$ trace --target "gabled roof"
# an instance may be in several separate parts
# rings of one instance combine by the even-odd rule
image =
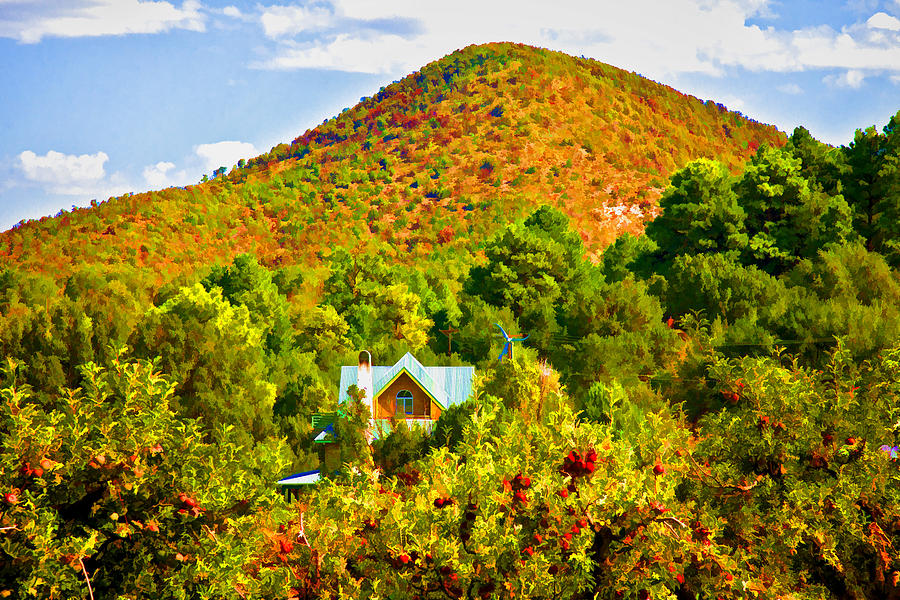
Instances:
[[[335,433],[333,424],[328,424],[318,433],[317,433],[313,439],[313,442],[318,443],[335,443]]]
[[[278,481],[277,484],[287,487],[292,487],[304,485],[310,485],[318,482],[321,477],[320,474],[320,470],[313,470],[288,476]]]
[[[434,400],[444,408],[449,405],[446,391],[435,382],[427,371],[425,367],[414,358],[408,351],[398,362],[376,378],[373,372],[374,393],[376,397],[405,371]]]
[[[405,372],[444,409],[452,405],[464,402],[471,395],[474,367],[425,367],[408,351],[397,363],[391,366],[371,366],[374,391],[376,396],[392,383],[401,374]],[[348,400],[347,388],[351,385],[357,385],[357,366],[342,366],[339,396],[339,403]]]

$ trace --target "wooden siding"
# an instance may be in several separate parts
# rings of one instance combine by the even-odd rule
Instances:
[[[421,388],[406,372],[402,372],[377,398],[377,404],[376,419],[405,418],[415,419],[429,418],[435,421],[440,415],[440,409]],[[413,396],[413,415],[395,414],[397,402],[397,393],[403,390],[409,390]]]

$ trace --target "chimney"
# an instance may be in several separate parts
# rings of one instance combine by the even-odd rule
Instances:
[[[365,397],[370,407],[371,415],[371,419],[375,418],[375,410],[374,387],[371,363],[371,355],[369,351],[364,350],[359,353],[358,359],[357,380],[357,387],[365,392]]]

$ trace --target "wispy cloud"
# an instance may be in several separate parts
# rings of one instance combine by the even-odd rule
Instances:
[[[799,85],[795,83],[789,83],[777,86],[777,90],[787,94],[794,95],[798,95],[803,93],[803,89]]]
[[[585,55],[658,78],[677,73],[722,74],[726,68],[738,67],[758,71],[792,72],[828,68],[900,72],[900,32],[894,28],[897,18],[880,11],[865,20],[838,30],[825,26],[792,30],[778,29],[772,1],[704,0],[634,0],[630,2],[579,0],[556,4],[551,12],[544,1],[530,0],[504,1],[461,0],[451,3],[422,2],[418,0],[335,0],[299,6],[259,7],[259,23],[265,35],[276,43],[269,58],[253,63],[257,68],[278,69],[320,68],[373,73],[404,73],[467,44],[507,40],[547,47],[578,55]],[[762,17],[772,24],[763,28],[750,22]]]
[[[160,33],[174,29],[204,31],[206,18],[197,0],[185,0],[179,9],[169,2],[133,0],[81,0],[38,2],[26,0],[3,0],[3,10],[0,14],[0,37],[14,38],[24,43],[36,43],[47,37],[78,37]]]
[[[861,87],[865,79],[865,75],[862,71],[851,69],[841,74],[835,75],[829,75],[823,78],[823,82],[833,87],[857,89]]]
[[[275,5],[264,9],[260,16],[260,22],[267,37],[278,38],[303,32],[321,30],[331,27],[335,21],[335,16],[333,8],[327,5],[312,6],[308,7],[300,6],[279,6]]]

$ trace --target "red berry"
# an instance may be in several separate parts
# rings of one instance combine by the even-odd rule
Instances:
[[[530,478],[526,477],[525,477],[521,479],[521,484],[523,488],[529,488],[531,484],[531,482]]]
[[[279,540],[280,550],[281,548],[281,553],[288,554],[293,551],[293,543],[287,540]]]
[[[586,528],[588,525],[588,523],[586,519],[583,518],[579,520],[578,523],[581,528]]]
[[[851,436],[846,439],[846,444],[848,445],[852,445],[856,444],[856,438]]]
[[[684,575],[679,573],[680,574],[676,575],[676,580],[677,580],[679,584],[684,584],[685,580],[685,579]]]
[[[406,554],[402,554],[398,557],[399,561],[403,564],[408,564],[410,560],[410,557]]]
[[[567,498],[569,494],[568,490],[564,489],[562,489],[557,492],[557,495],[563,498]]]
[[[661,475],[665,473],[665,468],[659,463],[658,463],[654,466],[653,471],[656,476]]]
[[[543,541],[543,537],[539,534],[533,534],[533,539],[536,544],[541,544]]]
[[[516,500],[523,503],[527,502],[527,498],[523,492],[519,491],[515,493],[515,500]]]
[[[570,546],[569,541],[565,539],[562,539],[560,543],[562,549],[565,550],[569,550]]]
[[[16,493],[8,493],[4,494],[4,499],[6,503],[11,504],[17,504],[19,500],[18,501],[18,497]]]
[[[521,551],[529,556],[533,556],[534,552],[533,548],[530,546],[526,547]]]
[[[42,468],[38,467],[33,470],[33,475],[36,477],[42,477],[44,472]]]
[[[437,508],[442,508],[444,505],[444,499],[442,498],[436,498],[434,501],[434,506]]]

